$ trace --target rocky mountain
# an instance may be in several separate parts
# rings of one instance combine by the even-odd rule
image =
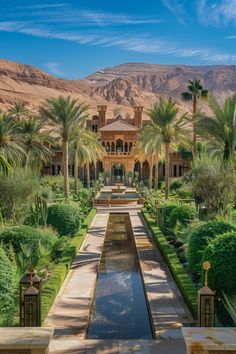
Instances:
[[[35,107],[39,105],[44,99],[61,95],[70,95],[88,103],[91,108],[91,113],[95,112],[97,104],[107,104],[110,111],[120,108],[120,112],[131,113],[133,105],[142,105],[147,108],[151,106],[157,99],[161,95],[174,97],[183,110],[187,110],[190,107],[185,103],[181,101],[180,93],[186,90],[187,81],[196,78],[201,79],[207,89],[218,98],[223,100],[228,95],[236,91],[236,65],[229,66],[223,65],[201,66],[169,65],[162,65],[139,63],[131,63],[123,64],[110,68],[103,69],[96,72],[81,80],[70,80],[60,79],[46,73],[34,67],[27,65],[19,64],[5,60],[0,60],[0,105],[2,108],[10,106],[15,100],[27,102],[28,105]]]

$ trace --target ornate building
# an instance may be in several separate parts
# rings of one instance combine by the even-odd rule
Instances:
[[[137,172],[140,179],[148,179],[150,171],[150,161],[148,160],[141,163],[140,161],[136,161],[133,151],[135,145],[138,137],[138,132],[141,127],[149,121],[143,121],[143,107],[139,106],[134,107],[134,117],[125,119],[119,115],[115,118],[107,118],[107,106],[103,105],[98,105],[98,114],[87,121],[87,128],[98,134],[105,151],[105,153],[98,162],[96,166],[90,166],[90,171],[91,179],[95,179],[98,178],[99,173],[104,172],[110,183],[122,182],[125,183],[128,181],[128,177]],[[176,177],[181,176],[188,168],[185,161],[181,160],[177,152],[171,153],[170,166],[170,177]],[[62,153],[60,150],[56,150],[51,166],[45,167],[45,173],[55,175],[61,172],[62,168]],[[159,178],[163,179],[165,172],[165,166],[160,163],[159,166]],[[86,170],[83,168],[79,168],[79,175],[81,180],[86,179]],[[71,159],[70,164],[70,174],[73,175],[74,171],[73,161]]]

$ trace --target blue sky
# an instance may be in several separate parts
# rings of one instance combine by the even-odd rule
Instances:
[[[0,18],[0,57],[19,62],[34,65],[56,76],[74,79],[83,77],[99,69],[127,62],[141,62],[161,64],[185,64],[192,65],[215,64],[236,64],[236,0],[187,0],[183,1],[173,0],[70,0],[0,0],[1,7]]]

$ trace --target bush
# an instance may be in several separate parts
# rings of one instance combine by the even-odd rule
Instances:
[[[170,224],[169,220],[171,212],[176,208],[179,206],[179,205],[172,202],[164,202],[161,206],[160,210],[159,211],[159,227],[164,234],[166,234],[167,233],[169,228],[170,228]]]
[[[79,212],[78,208],[68,204],[54,204],[50,206],[49,205],[48,211],[47,224],[52,226],[52,227],[56,229],[60,236],[61,235],[65,235],[74,236],[79,229],[80,225],[80,219]]]
[[[218,235],[231,231],[235,229],[232,225],[221,221],[210,221],[200,226],[191,233],[188,248],[188,255],[189,267],[191,271],[196,273],[200,273],[202,268],[202,254],[205,249],[210,242]]]
[[[28,252],[30,260],[34,265],[38,262],[40,257],[38,249],[40,244],[46,248],[50,248],[55,241],[56,237],[54,233],[51,229],[47,228],[43,229],[36,229],[30,226],[14,226],[3,229],[0,233],[0,242],[3,246],[3,248],[9,253],[11,245],[15,253],[17,256],[22,252],[23,248],[27,249],[27,254]]]
[[[202,261],[208,260],[211,264],[211,267],[209,271],[209,286],[219,294],[223,291],[229,295],[235,295],[236,285],[236,231],[230,232],[217,236],[208,246],[204,251]]]
[[[204,156],[203,157],[195,160],[192,169],[192,184],[193,192],[195,196],[195,200],[198,205],[203,206],[211,213],[217,213],[221,211],[226,212],[229,205],[234,203],[236,184],[236,180],[235,176],[234,169],[231,165],[222,164],[219,160]]]
[[[13,272],[12,265],[5,252],[3,248],[0,248],[0,315],[1,313],[0,320],[0,325],[4,325],[7,319],[9,311],[13,303]]]
[[[183,180],[180,178],[175,178],[177,179],[172,179],[170,185],[170,191],[175,191],[181,187],[182,187],[183,183]]]
[[[191,184],[183,184],[183,186],[177,190],[177,194],[179,198],[184,199],[193,199],[194,197],[194,195],[192,191],[192,187]]]
[[[61,260],[60,259],[68,246],[68,238],[65,236],[58,239],[53,246],[51,250],[51,257],[53,262],[57,263]]]
[[[179,205],[172,210],[169,217],[169,224],[171,227],[175,227],[177,223],[178,222],[184,226],[186,226],[194,219],[196,215],[196,211],[192,207],[185,205]]]
[[[196,317],[197,311],[197,291],[194,285],[189,277],[185,271],[173,247],[168,242],[164,236],[144,208],[142,209],[142,213],[146,221],[149,226],[155,241],[159,248],[165,260],[168,265],[175,280],[180,290],[194,317]]]
[[[24,221],[29,212],[31,203],[32,203],[39,187],[38,177],[32,173],[32,171],[23,170],[19,170],[8,176],[0,176],[0,212],[4,218],[9,219],[13,218],[20,223]]]

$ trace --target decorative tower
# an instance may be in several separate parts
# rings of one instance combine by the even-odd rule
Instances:
[[[134,109],[134,124],[137,128],[141,128],[142,126],[142,118],[143,106],[135,106]]]
[[[106,124],[106,114],[107,106],[105,105],[99,105],[97,106],[99,117],[99,127],[101,128],[105,126]]]
[[[208,286],[208,272],[211,267],[211,266],[210,262],[206,261],[205,261],[202,266],[205,271],[205,286],[198,291],[198,326],[201,327],[214,327],[215,319],[215,294]]]

